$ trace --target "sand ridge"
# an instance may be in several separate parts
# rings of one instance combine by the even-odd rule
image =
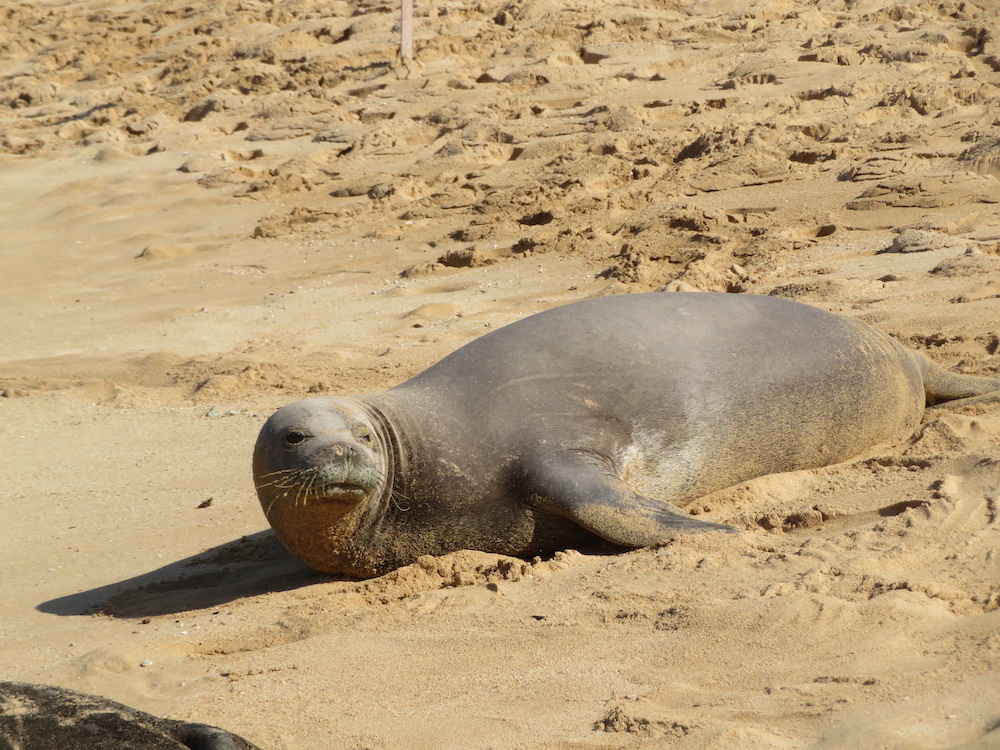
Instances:
[[[474,551],[427,559],[371,582],[338,581],[304,570],[273,541],[254,497],[248,461],[257,429],[272,409],[305,394],[377,391],[400,382],[477,335],[552,305],[603,295],[667,288],[782,295],[865,320],[957,372],[1000,374],[1000,59],[993,2],[679,1],[417,3],[414,63],[396,62],[397,6],[380,2],[139,2],[19,3],[0,8],[0,188],[4,273],[0,275],[0,404],[5,592],[0,618],[3,679],[44,682],[97,693],[156,714],[220,725],[266,748],[995,747],[998,735],[1000,418],[985,407],[930,412],[910,442],[851,464],[766,478],[698,500],[691,511],[744,529],[738,536],[687,537],[656,551],[569,550],[550,560],[522,561]]]

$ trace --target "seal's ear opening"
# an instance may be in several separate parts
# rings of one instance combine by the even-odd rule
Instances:
[[[366,425],[357,422],[352,428],[352,436],[354,439],[367,445],[371,445],[373,443],[374,439],[372,432]]]

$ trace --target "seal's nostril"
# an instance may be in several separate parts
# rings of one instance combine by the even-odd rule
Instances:
[[[333,453],[338,456],[339,456],[343,455],[344,451],[343,447],[340,445],[334,445],[332,448]]]

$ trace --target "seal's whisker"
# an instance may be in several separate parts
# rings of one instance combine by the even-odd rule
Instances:
[[[405,508],[399,503],[399,499],[403,499],[412,503],[413,499],[401,493],[394,491],[390,488],[388,493],[390,502],[395,508],[401,512],[406,512],[410,510],[412,506],[408,504]]]
[[[319,472],[316,472],[310,477],[302,497],[302,502],[303,506],[307,505],[320,478]]]
[[[291,485],[284,483],[280,483],[277,479],[276,481],[256,484],[254,488],[259,489],[270,487],[274,487],[278,489],[284,489],[293,485]]]
[[[259,478],[264,479],[268,477],[272,477],[276,474],[293,474],[297,471],[303,471],[300,469],[279,469],[276,471],[270,471],[265,474],[261,474]]]
[[[302,470],[295,469],[281,472],[273,472],[267,475],[263,475],[258,479],[263,479],[277,475],[282,475],[276,477],[270,481],[265,482],[259,481],[254,484],[256,488],[272,487],[283,488],[293,485],[288,484],[288,480],[294,480],[294,474]]]
[[[302,484],[296,497],[296,506],[298,506],[299,502],[305,507],[308,503],[308,499],[314,485],[318,476],[318,472],[313,472]]]
[[[285,469],[266,473],[259,476],[260,479],[266,479],[266,478],[278,475],[287,475],[302,471],[302,469],[294,468],[289,469]]]
[[[311,480],[311,475],[306,475],[301,477],[301,480],[296,483],[294,495],[292,502],[292,507],[298,507],[301,501],[304,489]]]
[[[279,495],[275,495],[271,500],[264,512],[266,517],[269,517],[272,508],[275,502],[279,499]]]
[[[294,469],[281,472],[274,472],[265,476],[281,475],[269,482],[261,482],[255,483],[255,488],[259,490],[271,487],[282,490],[287,490],[280,495],[283,498],[288,496],[288,490],[295,489],[299,487],[301,483],[300,475],[313,473],[311,469]]]

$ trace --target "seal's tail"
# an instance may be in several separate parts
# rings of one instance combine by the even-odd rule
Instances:
[[[962,406],[966,405],[1000,403],[1000,379],[979,376],[956,374],[944,369],[931,360],[921,354],[914,352],[922,373],[924,388],[928,406]]]

